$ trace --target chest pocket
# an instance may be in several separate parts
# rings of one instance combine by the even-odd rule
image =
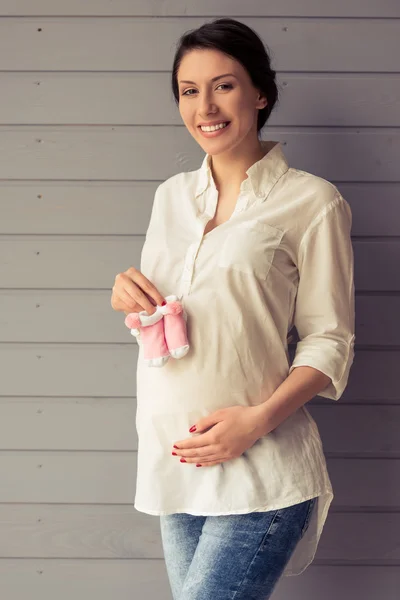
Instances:
[[[262,223],[254,221],[248,221],[238,225],[228,234],[223,243],[219,253],[218,266],[225,269],[231,269],[245,274],[252,275],[264,280],[267,278],[274,256],[275,251],[278,247],[283,236],[284,232],[277,228],[266,223]]]

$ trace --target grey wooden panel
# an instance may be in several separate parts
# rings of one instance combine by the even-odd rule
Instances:
[[[137,450],[137,433],[135,425],[136,409],[136,397],[120,398],[67,398],[1,397],[0,402],[0,450],[106,450],[111,451],[126,450]]]
[[[184,32],[202,25],[207,18],[201,17],[158,17],[126,17],[100,18],[46,17],[42,16],[37,18],[11,17],[0,21],[0,70],[72,70],[149,71],[170,69],[177,41]],[[343,19],[276,17],[258,17],[241,17],[241,21],[254,29],[273,51],[274,68],[281,71],[398,72],[398,61],[400,33],[400,19],[358,19],[356,25],[353,19]],[[375,44],[371,44],[371,39],[379,40],[379,53]]]
[[[64,452],[44,451],[1,451],[0,474],[2,484],[0,488],[0,503],[30,503],[89,503],[110,504],[121,503],[132,504],[135,490],[137,465],[137,452],[82,452],[76,451]]]
[[[100,287],[111,291],[117,274],[133,266],[140,269],[140,256],[145,236],[94,236],[90,237],[66,236],[24,236],[21,240],[17,237],[4,235],[0,239],[0,251],[3,260],[0,264],[0,287],[20,289],[32,288],[55,289],[83,288],[93,290],[93,296]],[[400,239],[380,240],[357,240],[353,242],[355,268],[354,279],[357,291],[391,292],[400,290],[400,271],[397,267],[400,262]],[[158,286],[159,292],[165,295],[175,292]]]
[[[398,594],[400,575],[398,568],[367,566],[369,567],[339,567],[315,566],[311,565],[305,572],[298,577],[285,577],[279,581],[271,600],[339,600],[385,600],[398,600]]]
[[[120,311],[114,311],[110,306],[111,291],[84,291],[8,290],[0,291],[0,314],[8,317],[0,319],[1,331],[0,338],[2,342],[57,343],[136,343],[136,338],[132,336],[124,323],[125,314]],[[357,295],[355,299],[356,319],[356,342],[357,348],[364,346],[398,347],[400,336],[400,322],[398,318],[400,311],[400,297],[379,295],[365,296]]]
[[[352,236],[392,236],[399,235],[400,226],[399,209],[400,187],[398,184],[385,182],[379,183],[349,183],[335,182],[343,197],[350,203],[353,217],[352,226]]]
[[[136,395],[136,383],[137,345],[133,341],[126,344],[10,344],[0,344],[0,363],[3,369],[1,381],[1,392],[3,396],[63,396],[130,397]],[[350,374],[349,382],[340,402],[347,400],[360,403],[383,401],[388,402],[400,402],[400,391],[398,383],[398,373],[400,361],[400,351],[392,349],[365,350],[361,347],[356,350],[356,355]],[[293,347],[290,352],[292,361]],[[133,338],[127,329],[129,338]]]
[[[37,330],[42,325],[41,338],[9,338],[12,343],[0,346],[2,365],[6,366],[5,386],[11,394],[35,394],[35,388],[52,389],[55,396],[69,389],[67,411],[57,413],[65,398],[44,398],[34,414],[28,397],[17,400],[24,410],[18,414],[21,436],[25,428],[33,429],[15,450],[2,451],[0,502],[21,502],[21,505],[0,505],[0,551],[5,556],[44,556],[52,559],[0,561],[0,595],[12,600],[33,597],[170,597],[155,519],[133,510],[136,453],[126,449],[121,439],[129,444],[137,444],[134,427],[134,372],[138,352],[131,335],[128,341],[117,342],[127,332],[122,323],[123,316],[110,311],[108,293],[107,314],[114,315],[104,319],[104,339],[72,339],[70,344],[61,344],[68,326],[68,320],[58,326],[63,298],[79,299],[81,291],[74,289],[74,282],[85,280],[81,274],[74,278],[61,260],[69,282],[65,289],[61,278],[47,296],[44,289],[34,307],[40,318],[32,313],[32,293],[28,285],[46,288],[51,276],[55,282],[55,253],[52,266],[49,253],[57,246],[62,253],[70,249],[57,234],[66,234],[53,215],[55,229],[47,247],[40,239],[22,239],[22,248],[17,257],[20,266],[19,279],[27,282],[22,289],[3,290],[8,315],[13,314],[23,332],[29,314],[17,316],[18,303],[31,293],[30,313]],[[261,20],[258,2],[249,6],[256,19],[242,19],[253,25],[272,46],[283,70],[326,71],[327,75],[282,76],[289,87],[279,117],[276,112],[272,127],[294,125],[289,138],[285,129],[271,131],[283,136],[290,158],[304,155],[308,143],[309,165],[295,165],[337,181],[398,182],[398,176],[392,159],[400,154],[398,140],[391,130],[340,131],[339,126],[397,126],[398,81],[392,77],[383,77],[389,87],[380,88],[377,76],[356,78],[351,73],[355,69],[397,71],[399,22],[281,18],[285,13],[294,16],[294,2],[281,8],[267,5],[263,10],[279,10],[279,18]],[[82,103],[70,102],[63,116],[50,106],[68,104],[59,91],[68,88],[73,99],[83,76],[75,74],[69,80],[65,73],[41,75],[21,82],[40,94],[26,94],[24,102],[3,114],[3,123],[18,123],[19,114],[27,115],[25,123],[72,123],[68,128],[38,128],[27,125],[17,131],[14,145],[9,143],[16,130],[4,128],[0,138],[0,177],[18,179],[105,179],[110,189],[121,189],[123,208],[129,210],[129,188],[114,184],[119,180],[146,179],[145,206],[136,207],[128,234],[142,233],[148,218],[153,184],[181,169],[198,168],[199,148],[188,155],[182,151],[185,133],[171,98],[168,107],[171,117],[169,142],[175,136],[172,147],[165,143],[166,139],[154,136],[151,112],[139,112],[138,102],[153,110],[146,93],[155,97],[155,87],[163,77],[168,90],[168,76],[150,73],[123,78],[121,73],[95,76],[96,89],[88,86]],[[398,575],[382,565],[398,565],[399,513],[384,512],[398,510],[400,495],[393,489],[396,476],[398,480],[399,460],[379,460],[377,457],[399,456],[396,436],[399,406],[364,406],[361,414],[357,406],[314,405],[312,411],[320,423],[335,491],[334,510],[348,507],[355,512],[333,512],[324,533],[316,564],[306,572],[304,592],[298,578],[282,582],[293,586],[282,594],[279,587],[274,597],[356,597],[359,592],[367,600],[385,595],[386,600],[398,589]],[[199,10],[230,10],[224,3],[102,3],[98,11],[123,10],[121,19],[23,18],[0,21],[0,60],[4,69],[93,69],[94,71],[170,68],[173,45],[180,34],[205,19],[181,18],[181,14],[199,16]],[[356,357],[356,382],[345,398],[367,404],[369,398],[399,400],[395,366],[398,352],[361,351]],[[396,331],[389,333],[398,298],[393,298],[389,311],[382,298],[375,297],[380,308],[379,320],[373,315],[376,304],[358,312],[362,329],[359,343],[370,346],[396,346]],[[380,277],[378,262],[398,259],[398,246],[384,239],[384,251],[376,259],[372,240],[355,240],[357,267],[361,259],[375,266],[377,290],[398,291],[398,280],[389,273]],[[77,323],[102,322],[102,309],[96,314],[95,302],[107,296],[104,291],[111,283],[97,282],[96,287],[77,286],[86,290],[87,318],[72,301],[66,309],[69,319],[74,309]],[[97,113],[88,109],[101,81],[111,84],[105,102],[117,108],[117,122],[102,112],[116,127],[95,128],[90,123],[101,124],[101,104]],[[66,196],[58,198],[72,228],[72,216],[79,214],[78,196],[69,204]],[[152,14],[174,15],[178,18],[128,20],[129,10],[149,11]],[[382,224],[365,235],[398,235],[394,209],[389,230]],[[93,195],[80,229],[75,234],[99,234],[99,229],[83,229],[91,214],[96,214]],[[155,152],[150,142],[162,139],[160,173],[156,173],[151,161]],[[363,9],[360,2],[318,9],[325,11],[353,10],[358,17]],[[148,51],[149,34],[156,32],[161,57]],[[345,118],[338,110],[340,94],[353,100]],[[129,111],[129,98],[141,82],[151,83],[143,88],[144,99],[137,97]],[[381,565],[359,584],[360,565]],[[382,56],[370,47],[370,33],[381,36]],[[40,3],[40,9],[66,12],[64,3]],[[49,233],[46,231],[22,231],[20,226],[7,223],[5,233]],[[13,106],[13,96],[23,97],[22,87],[11,89],[5,106]],[[304,126],[337,126],[333,136],[330,130],[305,130],[295,128]],[[82,452],[78,444],[84,437],[98,452]],[[69,431],[69,452],[55,452]],[[310,11],[311,18],[319,14],[317,8],[305,0],[301,9]],[[47,439],[48,453],[27,446]],[[2,249],[14,250],[16,239],[4,237]],[[363,103],[363,95],[368,96],[368,85],[383,90]],[[11,417],[17,421],[18,416],[10,407],[4,412],[5,426]],[[32,506],[24,502],[60,502],[60,506]],[[295,98],[302,97],[308,109],[299,114]],[[35,208],[43,201],[43,185],[30,207]],[[83,252],[90,257],[88,240],[77,238],[66,241],[87,244]],[[374,271],[361,270],[360,282],[366,283]],[[102,369],[111,381],[92,382]],[[120,112],[117,86],[127,99]],[[124,234],[117,223],[103,232]],[[100,15],[92,2],[78,10],[92,10],[92,15]],[[328,71],[350,71],[333,80]],[[142,158],[143,137],[148,134],[147,154]],[[343,155],[343,147],[358,159],[350,162]],[[91,502],[93,506],[68,506],[68,502]],[[115,239],[98,240],[109,250]],[[100,399],[93,400],[91,389],[101,389]],[[375,338],[365,325],[374,319]],[[371,4],[363,12],[364,16],[375,16]],[[75,268],[88,266],[75,255]],[[370,377],[386,377],[385,381],[367,380],[365,367]],[[106,433],[104,420],[95,433],[93,430],[103,417],[110,430]],[[110,401],[120,389],[128,395]],[[64,416],[64,431],[54,440]],[[310,52],[310,36],[319,50]],[[329,566],[326,571],[318,570],[318,561]],[[57,560],[52,557],[79,557],[76,560]],[[367,206],[359,202],[359,210],[366,215]],[[26,217],[26,196],[20,207]],[[76,391],[86,397],[80,406]],[[111,333],[121,326],[119,339]],[[2,264],[10,258],[7,253],[2,254]],[[343,543],[343,531],[352,539]],[[345,565],[345,572],[331,563]],[[18,299],[10,313],[10,301]],[[167,165],[163,156],[172,153]],[[47,265],[49,280],[42,274]],[[393,10],[387,2],[382,10]],[[381,583],[382,568],[387,578]],[[149,560],[158,551],[158,560]],[[124,127],[131,124],[150,127]]]
[[[324,562],[357,564],[400,566],[400,549],[399,545],[400,533],[400,513],[379,513],[374,511],[360,513],[332,513],[328,516],[316,555],[317,561]]]
[[[399,292],[400,288],[400,269],[397,268],[400,263],[400,249],[399,238],[393,238],[389,241],[384,241],[377,239],[373,241],[365,240],[358,240],[353,242],[354,258],[354,277],[355,287],[358,292],[367,291],[391,292],[392,291]]]
[[[0,179],[49,179],[53,180],[64,179],[86,180],[95,179],[112,181],[119,180],[163,180],[179,172],[199,169],[204,153],[183,126],[142,126],[128,127],[108,126],[98,127],[94,126],[42,127],[27,126],[3,128],[0,138]],[[353,131],[337,128],[333,132],[331,128],[293,128],[287,129],[271,127],[264,139],[281,141],[290,166],[307,171],[332,181],[351,182],[399,182],[397,165],[400,161],[400,133],[398,129],[360,129]]]
[[[32,125],[61,123],[74,125],[78,124],[151,125],[182,125],[182,120],[171,93],[169,72],[97,73],[82,73],[44,72],[38,73],[13,72],[0,74],[0,86],[2,90],[1,123],[17,124],[23,115],[23,123]],[[400,79],[397,74],[382,73],[378,74],[331,74],[309,73],[302,74],[278,73],[277,80],[280,91],[280,102],[269,118],[268,126],[400,126]],[[68,97],[64,92],[68,88]]]
[[[87,600],[91,598],[98,600],[138,600],[144,598],[162,600],[172,600],[164,561],[147,559],[106,560],[52,559],[2,559],[0,563],[0,595],[8,600],[32,600],[32,589],[40,600],[71,600]],[[319,566],[312,564],[304,573],[296,577],[281,578],[270,600],[318,600],[322,598],[326,600],[398,600],[398,590],[400,586],[400,573],[398,568],[367,566]]]
[[[336,457],[350,455],[357,455],[366,457],[395,457],[400,458],[400,406],[357,406],[342,404],[344,405],[322,406],[306,405],[316,422],[323,442],[324,452]]]
[[[156,187],[161,182],[59,182],[55,183],[46,181],[34,182],[0,182],[1,203],[0,208],[0,234],[65,234],[130,235],[145,234],[148,225]],[[400,183],[340,183],[336,185],[350,205],[353,213],[352,236],[391,236],[400,234],[400,220],[398,216],[400,189]]]
[[[363,404],[369,402],[398,402],[400,396],[400,392],[398,382],[398,373],[400,361],[400,355],[398,351],[394,349],[383,349],[373,350],[357,347],[355,359],[351,369],[348,385],[339,403],[347,399],[355,403]],[[293,357],[293,350],[289,353]]]
[[[131,505],[75,505],[21,504],[9,505],[0,505],[0,557],[11,556],[17,558],[76,558],[129,559],[163,558],[158,518],[138,511]]]
[[[155,191],[159,182],[106,182],[108,181],[76,183],[72,181],[56,183],[43,181],[37,182],[0,183],[0,234],[75,234],[82,235],[86,234],[107,235],[113,234],[128,235],[145,234],[148,227]],[[388,226],[393,219],[387,218]]]
[[[84,560],[80,559],[11,559],[0,559],[0,596],[6,600],[72,600],[141,600],[145,598],[149,600],[173,600],[169,587],[164,560],[140,559],[109,560],[97,559]],[[374,600],[366,596],[364,600]]]
[[[364,510],[369,508],[380,510],[387,508],[399,509],[400,489],[397,484],[400,476],[400,463],[399,459],[347,458],[335,458],[327,456],[326,461],[335,495],[332,505],[339,507],[357,507],[357,510]]]
[[[272,113],[267,126],[333,126],[338,127],[342,126],[357,127],[386,126],[397,125],[400,113],[399,107],[400,99],[399,89],[400,81],[398,74],[362,74],[350,73],[320,74],[306,73],[297,75],[282,73],[277,78],[280,89],[280,96],[279,105]]]
[[[400,296],[364,296],[356,295],[355,299],[356,315],[356,341],[357,347],[365,345],[398,347],[400,336],[400,322],[398,318],[400,311]]]
[[[140,256],[144,241],[144,236],[91,236],[86,237],[70,236],[66,237],[54,235],[41,237],[37,236],[27,236],[22,239],[12,236],[1,236],[0,241],[0,251],[3,260],[0,265],[0,280],[2,287],[23,288],[84,288],[93,290],[93,297],[97,294],[96,288],[105,288],[110,291],[106,307],[112,310],[110,305],[111,291],[116,275],[132,266],[140,267]]]
[[[22,505],[0,505],[0,555],[18,558],[36,558],[127,559],[164,558],[159,527],[159,518],[139,512],[132,506],[68,505]],[[400,536],[400,513],[359,512],[337,513],[332,511],[328,516],[315,558],[315,562],[361,565],[365,564],[400,565],[400,549],[398,543]]]
[[[0,450],[71,450],[128,451],[137,450],[137,433],[135,425],[136,411],[136,398],[17,398],[9,397],[0,399]],[[325,453],[336,457],[352,455],[368,457],[400,457],[400,406],[389,405],[359,406],[340,404],[322,405],[308,402],[307,407],[318,426],[321,436]]]
[[[41,451],[21,451],[2,451],[0,465],[0,503],[60,503],[133,504],[136,481],[137,452]],[[396,508],[400,507],[400,487],[395,485],[400,475],[400,459],[358,458],[338,458],[327,456],[327,464],[335,493],[334,506],[338,508],[377,509]],[[182,468],[196,468],[192,463],[182,464]],[[168,455],[165,460],[173,460],[177,457]]]
[[[31,345],[11,344],[0,344],[0,363],[3,368],[1,387],[1,395],[40,396],[96,396],[100,397],[115,396],[131,396],[136,394],[136,370],[138,347],[133,341],[133,337],[126,328],[130,340],[126,345],[116,344],[35,344]]]
[[[68,4],[61,0],[35,0],[34,5],[31,0],[0,0],[0,16],[12,16],[16,15],[27,16],[51,15],[94,16],[139,16],[143,15],[156,16],[189,16],[194,15],[219,16],[223,14],[236,15],[243,15],[243,2],[239,0],[172,0],[160,2],[159,0],[105,0],[87,0],[83,3],[79,0],[68,0]],[[392,17],[400,16],[400,9],[396,0],[369,0],[365,3],[361,0],[340,0],[322,3],[318,0],[304,0],[300,3],[296,0],[270,0],[265,3],[255,0],[247,0],[245,7],[245,14],[257,16],[282,16],[367,17]]]

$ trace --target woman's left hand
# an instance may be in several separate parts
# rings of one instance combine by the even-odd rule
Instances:
[[[201,466],[212,466],[234,458],[238,457],[268,431],[266,425],[263,421],[261,404],[254,406],[236,406],[220,409],[200,419],[195,423],[196,429],[194,433],[205,431],[199,435],[180,441],[175,442],[172,452],[184,459],[180,462],[194,463]]]

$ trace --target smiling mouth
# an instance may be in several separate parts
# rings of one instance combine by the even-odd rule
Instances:
[[[204,130],[203,127],[212,128],[211,131],[217,131],[217,130],[226,128],[230,123],[230,121],[225,121],[217,124],[216,125],[204,126],[199,125],[198,128],[203,131],[207,131],[208,130]]]

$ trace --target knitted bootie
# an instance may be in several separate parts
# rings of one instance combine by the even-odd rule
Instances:
[[[139,345],[143,347],[144,361],[148,366],[159,367],[163,366],[170,359],[170,354],[166,342],[164,331],[164,316],[160,309],[162,308],[157,305],[156,311],[150,315],[145,311],[141,311],[137,313],[129,313],[125,319],[125,325],[131,329],[131,334],[136,337]]]
[[[159,308],[164,315],[164,329],[165,337],[169,352],[174,359],[179,359],[185,356],[189,349],[187,334],[186,320],[187,318],[181,302],[177,298],[175,295],[170,295],[165,297],[167,304]]]

